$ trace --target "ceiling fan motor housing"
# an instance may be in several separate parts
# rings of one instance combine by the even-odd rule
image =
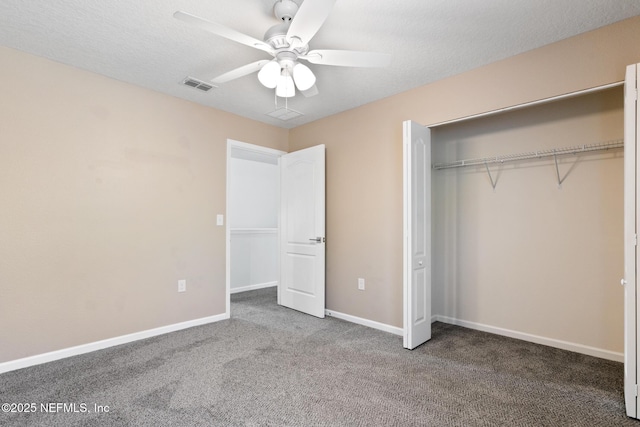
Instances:
[[[286,35],[289,28],[290,23],[288,22],[278,24],[268,29],[264,36],[264,41],[272,46],[276,49],[281,49],[289,47],[289,43],[286,39]]]
[[[268,29],[264,36],[264,41],[275,49],[277,53],[281,51],[286,51],[293,52],[297,55],[305,55],[309,50],[309,46],[298,43],[294,43],[298,40],[294,37],[291,41],[287,39],[287,33],[291,22],[284,22],[279,24],[275,25]]]
[[[298,10],[298,5],[294,1],[290,0],[282,0],[275,3],[274,8],[274,13],[277,18],[285,22],[290,22],[293,18]]]

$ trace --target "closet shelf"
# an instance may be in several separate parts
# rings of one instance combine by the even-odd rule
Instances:
[[[435,170],[472,166],[487,166],[491,164],[502,163],[532,159],[538,159],[550,157],[556,157],[562,155],[573,155],[590,152],[600,151],[624,147],[624,140],[621,139],[592,144],[587,144],[578,146],[550,149],[524,153],[462,160],[451,162],[435,163],[431,166]]]
[[[277,228],[231,228],[230,230],[231,234],[275,234],[279,231],[278,230]]]

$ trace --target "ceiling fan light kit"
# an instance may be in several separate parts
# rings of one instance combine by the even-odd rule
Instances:
[[[278,79],[278,82],[276,88],[276,96],[283,98],[287,98],[295,96],[295,90],[293,78],[291,77],[286,69],[284,69]]]
[[[258,78],[261,84],[268,88],[272,89],[276,88],[281,69],[280,65],[274,60],[264,65],[260,70],[258,74]]]
[[[273,7],[274,14],[281,22],[268,29],[262,41],[217,23],[209,21],[181,11],[174,12],[174,17],[211,33],[262,51],[269,53],[274,59],[265,63],[264,60],[251,63],[225,73],[213,79],[216,84],[222,83],[257,72],[260,83],[270,89],[275,89],[276,96],[285,98],[294,97],[296,88],[306,97],[317,94],[316,77],[310,68],[298,61],[306,60],[313,64],[321,65],[357,67],[384,67],[390,64],[391,55],[379,53],[341,50],[309,50],[309,43],[328,17],[336,0],[304,0],[300,7],[293,0],[278,0]]]
[[[301,63],[297,63],[293,69],[293,78],[295,82],[297,88],[301,91],[305,91],[311,88],[316,82],[316,78],[310,68],[305,65]]]

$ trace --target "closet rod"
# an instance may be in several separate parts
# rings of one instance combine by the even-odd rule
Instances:
[[[537,159],[549,157],[555,157],[559,155],[564,155],[577,154],[589,152],[600,151],[624,147],[624,140],[615,140],[592,144],[587,144],[578,146],[541,150],[533,152],[522,153],[480,158],[461,160],[452,162],[436,163],[431,167],[436,170],[470,166],[486,165],[498,163],[505,163],[513,161],[518,161],[532,159]]]

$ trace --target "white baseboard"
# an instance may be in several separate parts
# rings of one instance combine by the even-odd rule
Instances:
[[[6,362],[0,363],[0,374],[7,372],[53,361],[111,347],[172,332],[219,321],[230,318],[228,312],[208,317],[138,332],[95,342]],[[588,355],[618,362],[624,362],[624,354],[583,345],[482,324],[439,315],[433,315],[432,322],[438,321],[446,323],[540,344]],[[326,315],[400,336],[403,336],[403,329],[386,324],[330,310],[325,310]],[[275,286],[272,284],[262,287]]]
[[[240,287],[234,288],[230,288],[230,293],[233,294],[243,292],[260,289],[276,286],[278,285],[278,281],[272,281],[274,282],[269,282]]]
[[[509,337],[557,348],[600,358],[620,362],[624,362],[624,353],[610,351],[575,343],[535,335],[488,325],[458,319],[439,315],[434,315],[431,322],[438,321],[450,324]]]
[[[228,319],[230,313],[224,313],[217,315],[193,320],[165,326],[107,339],[77,346],[14,360],[6,362],[0,363],[0,374],[11,371],[49,362],[69,357],[83,354],[111,347],[176,331]]]
[[[376,329],[396,335],[403,336],[403,329],[389,325],[374,321],[350,315],[338,312],[331,310],[325,310],[326,315],[350,322]]]

